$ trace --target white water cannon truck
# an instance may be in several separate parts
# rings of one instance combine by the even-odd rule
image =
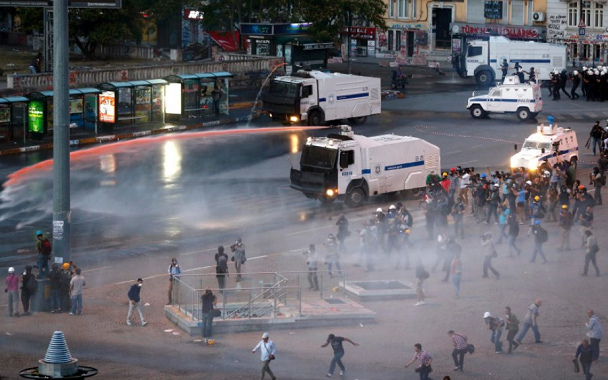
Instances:
[[[323,125],[327,122],[346,119],[353,124],[362,124],[368,116],[380,114],[381,110],[381,87],[379,78],[360,76],[347,74],[300,70],[294,76],[280,76],[273,79],[270,84],[269,90],[263,94],[263,110],[272,119],[287,125],[304,123],[313,126]]]
[[[350,126],[344,125],[337,127],[342,131],[338,134],[331,134],[326,137],[309,137],[303,147],[300,162],[300,169],[290,169],[291,188],[303,192],[305,196],[328,203],[341,198],[348,206],[355,207],[360,205],[371,196],[380,194],[402,192],[415,194],[425,188],[427,175],[432,172],[440,173],[440,148],[420,138],[391,135],[384,135],[369,137],[354,134]]]
[[[520,151],[511,157],[510,162],[511,169],[514,169],[523,167],[530,171],[536,171],[540,169],[550,171],[555,163],[562,161],[569,161],[576,169],[578,161],[579,151],[577,137],[575,131],[571,129],[559,127],[549,116],[550,124],[548,125],[541,124],[537,127],[537,131],[525,139]],[[517,151],[517,144],[515,148]]]
[[[555,70],[559,72],[566,68],[567,62],[566,46],[548,43],[529,41],[513,41],[503,36],[491,36],[480,39],[476,39],[469,41],[463,37],[457,46],[461,46],[461,50],[454,53],[453,60],[453,66],[461,78],[474,77],[478,85],[487,87],[495,83],[502,63],[506,59],[510,70],[509,74],[512,74],[515,63],[519,63],[524,71],[529,72],[532,66],[535,70],[537,80],[550,80],[550,73]]]

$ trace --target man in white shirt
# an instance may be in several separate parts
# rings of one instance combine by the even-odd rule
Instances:
[[[460,180],[460,188],[459,195],[465,204],[466,205],[468,206],[468,188],[470,184],[470,175],[468,171],[468,170],[461,175]]]
[[[268,333],[264,333],[261,340],[252,351],[254,354],[259,348],[261,352],[262,369],[261,367],[261,380],[264,380],[266,371],[269,374],[272,380],[277,380],[273,373],[269,367],[270,361],[274,360],[277,351],[274,342],[270,341]]]

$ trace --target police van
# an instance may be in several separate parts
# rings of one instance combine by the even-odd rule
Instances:
[[[518,118],[522,121],[528,120],[536,117],[542,110],[543,104],[540,84],[519,83],[519,77],[515,75],[505,78],[504,83],[490,89],[488,93],[483,95],[473,92],[473,96],[468,99],[467,109],[469,109],[471,116],[476,119],[487,117],[489,113],[516,113]]]
[[[569,161],[575,168],[577,164],[579,151],[576,133],[571,129],[558,127],[556,123],[551,122],[550,116],[550,125],[543,125],[537,126],[537,131],[525,139],[520,151],[511,157],[509,166],[513,169],[523,167],[531,171],[534,171],[540,168],[550,170],[556,162],[560,162]]]

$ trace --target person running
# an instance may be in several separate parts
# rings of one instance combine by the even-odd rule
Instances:
[[[513,314],[510,307],[506,305],[505,310],[505,318],[506,328],[508,332],[506,338],[509,344],[508,354],[511,354],[519,345],[514,339],[519,330],[519,323],[520,323],[515,314]]]
[[[454,348],[452,352],[452,357],[454,361],[455,366],[454,371],[463,371],[464,357],[468,350],[467,337],[463,335],[450,330],[448,334],[452,341]]]
[[[574,360],[575,364],[577,360],[579,360],[585,376],[585,380],[591,380],[593,374],[589,372],[591,367],[592,361],[592,349],[587,339],[584,339],[580,345],[577,348]]]
[[[408,368],[410,365],[419,360],[420,366],[415,370],[419,375],[421,380],[432,380],[427,376],[432,370],[431,364],[432,362],[432,357],[426,351],[422,350],[422,347],[420,343],[416,343],[414,346],[415,353],[411,360],[405,365],[405,368]]]
[[[343,346],[343,341],[348,342],[355,346],[359,346],[359,344],[354,342],[348,338],[344,337],[336,336],[333,334],[329,334],[326,342],[320,346],[323,348],[331,344],[334,352],[334,355],[331,361],[329,371],[327,374],[327,377],[333,377],[336,363],[341,369],[340,376],[344,376],[345,368],[341,360],[345,353]]]
[[[491,336],[490,340],[495,346],[495,353],[498,354],[502,353],[502,343],[500,340],[505,324],[504,320],[498,317],[492,316],[490,312],[485,312],[483,317],[487,326],[491,332]]]
[[[490,232],[486,232],[481,236],[482,241],[481,243],[484,253],[483,278],[488,278],[488,269],[496,276],[496,280],[500,278],[500,273],[492,267],[492,259],[497,256],[492,239],[492,235]]]

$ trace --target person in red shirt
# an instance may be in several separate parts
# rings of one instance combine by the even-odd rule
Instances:
[[[441,185],[445,191],[447,193],[448,193],[450,185],[450,178],[449,180],[448,175],[445,171],[442,175]]]

